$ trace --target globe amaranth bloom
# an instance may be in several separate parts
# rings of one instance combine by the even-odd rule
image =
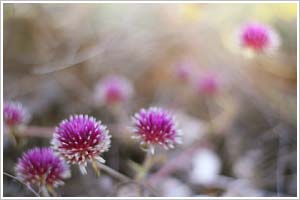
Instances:
[[[271,51],[279,47],[280,41],[278,34],[270,27],[266,25],[257,23],[248,23],[241,27],[239,31],[239,42],[241,46],[254,51],[255,52],[266,52]]]
[[[101,154],[109,149],[110,145],[110,136],[106,126],[102,125],[101,121],[96,121],[96,119],[87,115],[72,115],[69,119],[63,120],[55,130],[52,141],[53,148],[70,164],[78,164],[80,170],[83,174],[87,173],[86,169],[87,161],[90,161],[95,169],[96,162],[104,163],[105,161],[101,156]]]
[[[70,172],[69,167],[62,159],[57,156],[51,148],[34,148],[29,150],[23,154],[21,158],[19,158],[18,162],[15,168],[16,174],[18,178],[21,181],[27,184],[31,184],[35,185],[39,187],[43,190],[50,190],[54,187],[64,184],[63,179],[70,177]]]
[[[96,103],[109,105],[118,103],[123,102],[129,99],[133,94],[133,87],[130,81],[127,79],[121,76],[115,75],[111,75],[106,77],[102,80],[97,83],[95,89],[95,99]]]
[[[196,89],[198,93],[198,94],[211,95],[216,94],[220,87],[220,83],[218,75],[212,72],[208,72],[201,74],[196,81]]]
[[[22,125],[26,124],[27,123],[29,119],[29,115],[27,110],[23,107],[21,103],[17,102],[9,101],[11,102],[5,102],[3,108],[3,114],[4,124],[9,127],[12,128]]]
[[[172,114],[165,110],[161,108],[153,107],[148,108],[150,109],[142,109],[132,117],[133,123],[133,131],[135,135],[132,137],[135,139],[141,140],[141,145],[147,145],[149,149],[152,154],[154,153],[154,145],[161,145],[166,149],[170,148],[174,148],[174,143],[181,143],[181,130],[178,129],[174,118]]]

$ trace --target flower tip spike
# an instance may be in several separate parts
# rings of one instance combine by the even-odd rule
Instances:
[[[100,163],[105,163],[105,161],[102,157],[98,156],[96,156],[95,159],[97,161]]]
[[[85,175],[87,174],[87,172],[86,168],[84,164],[79,164],[78,167],[79,165],[79,169],[82,174]]]
[[[150,145],[149,148],[151,154],[154,155],[155,153],[155,149],[153,145]]]

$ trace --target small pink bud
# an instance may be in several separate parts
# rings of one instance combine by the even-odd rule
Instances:
[[[107,104],[108,105],[123,102],[129,99],[133,94],[133,87],[130,81],[125,78],[120,76],[115,75],[113,76],[109,76],[97,83],[95,90],[95,99],[97,103]]]
[[[199,94],[211,95],[216,94],[219,89],[220,85],[217,74],[211,73],[205,73],[207,74],[202,74],[196,81],[196,88]]]
[[[29,119],[29,115],[27,111],[22,105],[21,103],[17,102],[6,102],[4,103],[3,112],[3,116],[5,125],[6,125],[9,127],[13,127],[25,124],[27,123]]]

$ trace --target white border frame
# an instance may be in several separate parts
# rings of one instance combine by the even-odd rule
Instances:
[[[1,116],[1,173],[0,171],[1,179],[0,185],[1,187],[1,194],[0,199],[299,199],[299,123],[299,73],[299,1],[293,0],[295,1],[181,1],[119,1],[11,1],[5,0],[1,2],[1,74],[1,100],[0,104]],[[87,4],[95,4],[104,3],[117,4],[121,3],[146,4],[164,4],[183,3],[187,4],[194,3],[205,3],[209,4],[220,3],[224,3],[245,4],[243,3],[251,4],[255,4],[268,3],[272,4],[281,3],[297,3],[297,196],[295,197],[4,197],[3,194],[3,131],[3,123],[2,125],[3,114],[2,109],[3,111],[3,8],[4,4],[8,4],[10,3],[71,3],[80,4],[78,3]]]

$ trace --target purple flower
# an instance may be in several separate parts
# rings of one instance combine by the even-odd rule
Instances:
[[[133,95],[133,87],[130,81],[123,77],[115,75],[111,75],[104,78],[104,79],[97,83],[95,90],[95,99],[97,103],[106,104],[110,105],[126,101],[127,100]]]
[[[137,113],[136,113],[132,119],[133,121],[133,131],[135,135],[133,138],[141,140],[141,145],[147,144],[152,154],[154,153],[154,145],[162,145],[166,149],[170,148],[174,148],[174,143],[181,143],[181,130],[178,130],[176,124],[174,117],[167,111],[161,108],[154,107],[150,107],[148,110],[142,109]]]
[[[270,27],[266,25],[257,23],[249,23],[243,26],[242,26],[239,32],[239,36],[240,44],[243,47],[251,49],[256,52],[270,51],[278,47],[280,42],[277,33]]]
[[[74,164],[78,164],[80,170],[83,174],[87,174],[86,170],[87,160],[93,163],[96,161],[103,163],[106,161],[100,156],[103,152],[108,151],[110,144],[110,139],[111,137],[108,132],[106,126],[102,125],[100,121],[96,121],[95,117],[90,117],[87,115],[75,115],[70,117],[70,118],[62,121],[56,129],[51,143],[52,143],[54,149],[69,163]]]
[[[210,72],[207,73],[203,74],[196,80],[196,88],[199,94],[211,95],[216,94],[220,87],[220,83],[217,74]]]
[[[68,165],[62,160],[57,156],[56,156],[51,148],[34,148],[29,150],[25,153],[19,159],[15,169],[17,176],[20,180],[28,184],[33,184],[37,186],[47,188],[52,187],[56,187],[64,184],[63,179],[70,177],[70,171]]]
[[[27,111],[22,105],[22,104],[18,102],[14,102],[10,101],[12,102],[6,102],[4,103],[3,112],[4,123],[9,127],[14,127],[25,124],[27,123],[29,119],[29,115]]]

